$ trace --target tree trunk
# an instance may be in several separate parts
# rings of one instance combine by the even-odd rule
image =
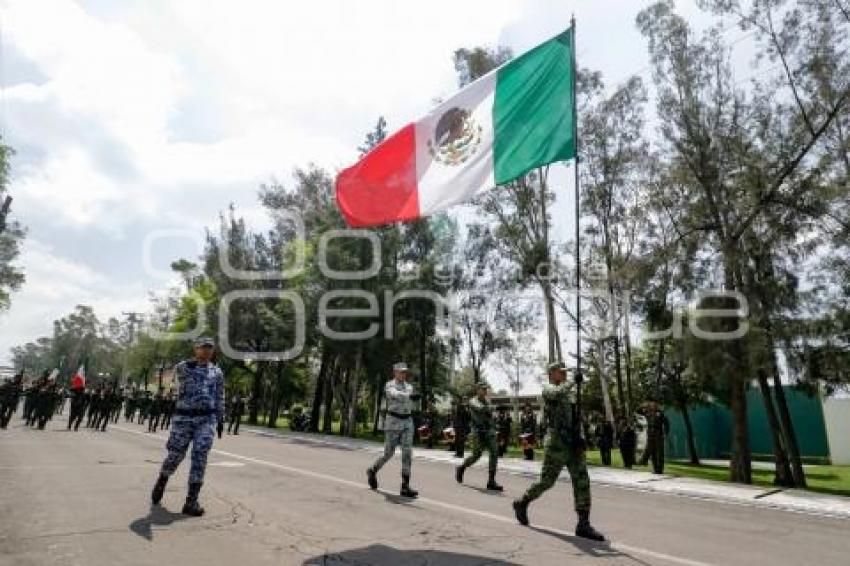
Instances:
[[[419,351],[420,381],[421,392],[420,407],[420,412],[424,415],[427,409],[428,399],[428,382],[426,353],[427,345],[427,338],[425,334],[425,330],[422,326],[423,322],[420,322]]]
[[[629,300],[625,306],[624,311],[624,334],[625,354],[626,384],[627,388],[626,409],[626,417],[630,419],[634,406],[632,384],[632,358],[630,340],[630,316],[629,312],[631,304]]]
[[[733,443],[730,464],[730,481],[748,484],[752,483],[751,457],[748,432],[748,414],[746,398],[746,383],[738,376],[732,376],[730,409],[732,413],[734,426]]]
[[[661,396],[661,387],[663,372],[664,355],[665,353],[666,339],[662,339],[659,343],[656,361],[656,374],[655,393],[655,397],[660,400]]]
[[[337,361],[335,358],[331,363],[325,379],[324,405],[325,409],[322,426],[323,433],[328,434],[332,433],[333,404],[334,400],[334,385],[335,375],[337,371]]]
[[[249,409],[249,416],[248,423],[252,425],[257,425],[262,393],[262,382],[265,366],[265,362],[258,362],[256,372],[255,370],[252,388],[252,392],[251,405]]]
[[[323,398],[329,355],[324,351],[321,358],[319,372],[316,381],[310,418],[309,430],[312,432],[319,432],[319,421],[321,414],[321,409]]]
[[[598,340],[597,344],[600,384],[607,423],[608,422],[614,423],[613,409],[610,397],[609,385],[604,370],[604,347],[602,342]]]
[[[276,375],[270,383],[266,393],[267,401],[267,417],[264,425],[268,428],[275,428],[278,415],[279,412],[277,398],[278,400],[278,389],[277,378]],[[274,373],[277,374],[277,368]]]
[[[338,382],[338,390],[340,407],[339,412],[340,420],[339,433],[342,437],[348,435],[348,412],[350,405],[350,389],[351,367],[346,355],[345,367],[340,369],[340,379]]]
[[[348,424],[347,431],[349,436],[353,438],[356,437],[357,427],[358,399],[358,395],[360,386],[359,382],[362,363],[362,348],[358,348],[355,358],[355,365],[351,379],[350,401],[348,415]]]
[[[268,421],[266,426],[269,428],[277,428],[277,422],[283,397],[284,385],[283,380],[285,365],[285,361],[278,361],[276,364],[276,372],[274,389],[271,395],[271,403]]]
[[[775,356],[775,351],[771,351],[772,358],[773,390],[786,439],[788,451],[791,461],[791,470],[793,475],[794,483],[798,488],[805,488],[807,483],[795,430],[788,407],[786,398],[777,367]],[[771,345],[773,342],[771,335]]]
[[[605,242],[605,253],[607,288],[610,301],[611,317],[611,327],[613,343],[615,376],[617,388],[618,400],[618,411],[621,415],[627,413],[625,408],[626,402],[622,376],[620,346],[619,338],[617,310],[617,298],[616,300],[613,278],[613,261],[610,246],[610,237],[608,223],[604,221],[603,225]]]
[[[763,369],[759,369],[757,373],[757,377],[765,408],[772,439],[775,462],[775,473],[774,484],[778,486],[789,487],[794,487],[794,481],[783,440],[782,428],[777,416],[767,378]]]
[[[541,281],[541,286],[544,298],[544,305],[547,322],[548,347],[549,363],[563,359],[562,354],[553,297],[552,298],[551,285],[548,280]]]
[[[544,303],[547,320],[548,354],[548,363],[563,360],[555,313],[554,302],[551,289],[551,279],[547,278],[540,281],[544,298]],[[544,259],[547,263],[551,262],[549,239],[549,220],[547,207],[545,175],[542,170],[538,169],[540,184],[540,199],[542,230],[542,241],[545,251]],[[580,318],[579,312],[576,318]]]
[[[688,406],[686,401],[680,404],[680,410],[686,429],[687,442],[689,455],[689,460],[691,464],[696,465],[700,464],[699,456],[696,448],[694,434]]]
[[[730,409],[732,413],[734,430],[730,462],[730,481],[748,484],[752,483],[752,472],[751,455],[748,428],[748,414],[746,394],[747,380],[743,365],[744,355],[740,339],[733,339],[727,344],[722,346],[729,352],[732,363],[729,369],[730,393]],[[738,251],[736,242],[727,242],[725,248],[723,259],[725,291],[729,292],[738,290]],[[737,327],[738,321],[732,321],[728,326],[728,330],[732,331]],[[738,305],[730,305],[726,308],[734,308]]]

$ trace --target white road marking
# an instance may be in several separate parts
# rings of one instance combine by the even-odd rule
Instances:
[[[632,485],[612,482],[603,478],[591,479],[593,484],[615,489],[661,496],[682,498],[720,505],[731,505],[763,510],[778,511],[822,518],[848,520],[850,517],[846,512],[817,510],[783,504],[771,503],[765,496],[777,495],[777,493],[764,493],[754,497],[752,501],[728,497],[719,497],[682,491],[659,490],[648,487],[652,482],[667,479],[674,479],[672,475],[661,478],[639,481]],[[381,445],[369,446],[358,446],[347,443],[308,436],[291,434],[283,435],[248,429],[250,433],[262,437],[282,439],[293,438],[309,443],[321,445],[340,446],[376,454],[384,452]],[[419,453],[415,448],[413,458],[422,461],[453,464],[459,463],[460,459],[437,457]],[[499,469],[501,473],[522,477],[537,477],[540,472],[533,472],[508,467]],[[475,465],[480,469],[486,468],[486,462],[481,462]],[[562,478],[558,481],[570,481]]]
[[[369,489],[363,482],[356,482],[321,473],[276,463],[214,448],[210,451],[220,455],[292,473],[342,485],[360,490]],[[713,566],[712,564],[671,555],[620,543],[609,543],[608,548],[637,554],[685,566]],[[415,501],[427,505],[451,510],[456,512],[479,517],[519,527],[514,519],[499,515],[428,498],[419,497]],[[578,539],[572,534],[562,530],[546,526],[538,525],[541,529],[569,538]],[[113,426],[112,428],[153,440],[157,439],[141,432],[123,428],[119,426]],[[389,495],[394,495],[394,493],[383,490],[377,491]]]
[[[68,469],[72,468],[75,469],[91,467],[92,468],[142,468],[151,467],[151,464],[123,464],[99,463],[97,464],[56,464],[34,465],[0,465],[0,470],[25,470],[29,471],[40,470]]]

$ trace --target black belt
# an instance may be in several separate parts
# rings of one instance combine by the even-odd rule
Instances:
[[[404,414],[398,413],[391,411],[387,411],[387,414],[396,418],[401,419],[407,419],[411,418],[411,414]]]
[[[173,412],[177,415],[182,416],[191,416],[193,417],[208,416],[212,415],[216,413],[216,409],[184,409],[178,408]]]

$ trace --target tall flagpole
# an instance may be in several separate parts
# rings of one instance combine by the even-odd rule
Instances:
[[[577,67],[576,44],[576,22],[574,14],[571,19],[571,28],[572,86],[573,94],[573,141],[575,149],[574,164],[574,185],[575,193],[574,197],[575,215],[575,243],[576,279],[575,283],[576,301],[576,376],[577,392],[576,399],[580,416],[581,396],[582,367],[581,334],[582,330],[581,319],[581,301],[580,290],[581,268],[580,229],[580,200],[578,120],[577,109]]]

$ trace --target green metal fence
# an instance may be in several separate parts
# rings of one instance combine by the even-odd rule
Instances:
[[[785,386],[784,390],[803,458],[829,458],[829,450],[821,400],[818,396],[810,396],[790,386]],[[727,407],[714,403],[709,405],[690,407],[690,413],[697,451],[701,458],[728,458],[731,449],[733,424],[731,413]],[[773,453],[771,437],[763,399],[760,390],[753,389],[748,392],[748,425],[752,454],[769,456]],[[668,455],[672,458],[688,458],[686,430],[680,411],[668,409],[666,413],[671,424],[667,442]]]

